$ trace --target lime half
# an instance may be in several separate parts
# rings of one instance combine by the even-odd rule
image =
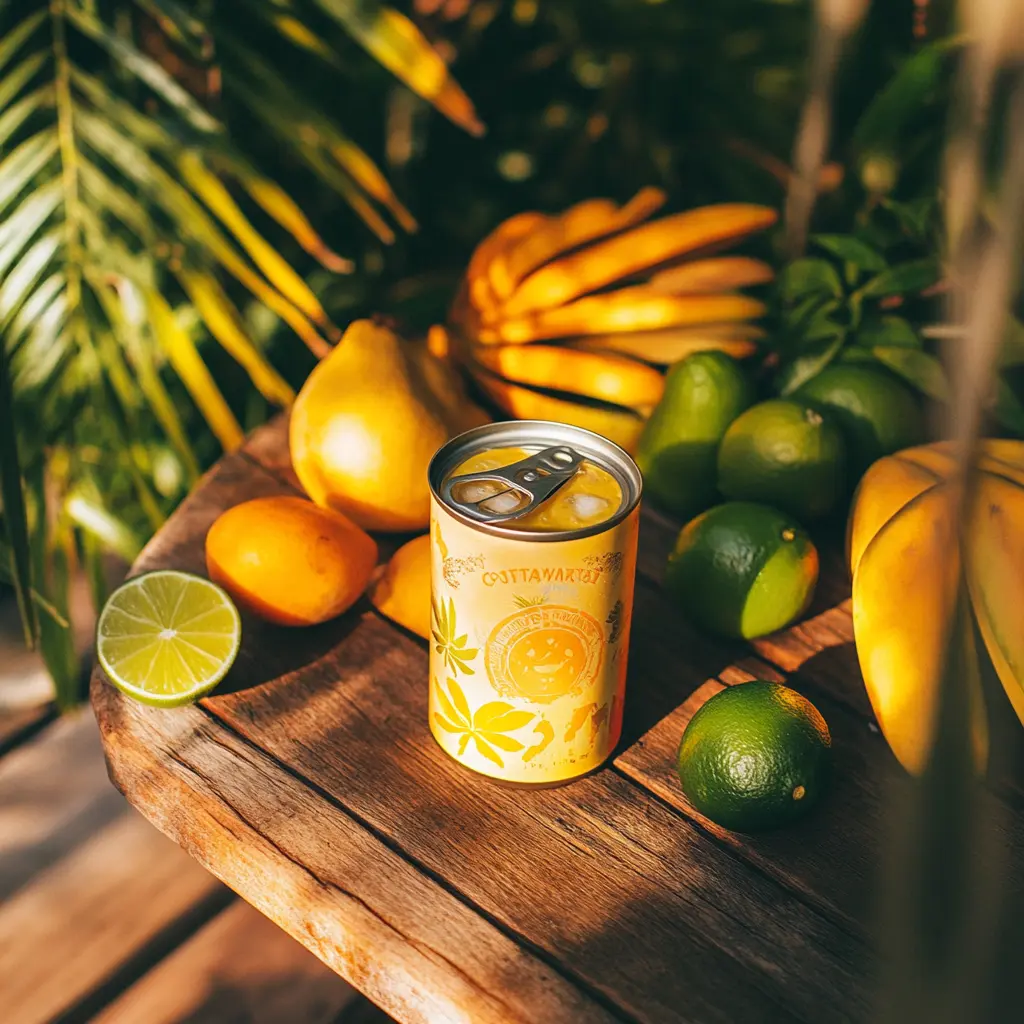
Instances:
[[[218,586],[201,577],[177,570],[160,570],[130,579],[110,596],[98,620],[96,646],[98,660],[111,682],[123,692],[145,703],[165,707],[182,705],[208,692],[222,680],[235,660],[241,641],[240,615],[228,595]]]

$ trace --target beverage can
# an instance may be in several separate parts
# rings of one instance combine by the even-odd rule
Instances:
[[[599,767],[616,747],[621,731],[635,571],[641,479],[634,461],[614,443],[583,428],[543,421],[511,421],[480,426],[453,439],[437,452],[429,468],[431,498],[431,613],[429,723],[434,738],[448,754],[472,770],[513,784],[551,784],[567,781]]]

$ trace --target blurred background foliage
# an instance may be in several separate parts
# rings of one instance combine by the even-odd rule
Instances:
[[[591,195],[624,200],[645,184],[664,186],[675,210],[724,199],[783,204],[812,41],[812,3],[802,0],[407,0],[388,7],[374,0],[52,0],[46,7],[23,0],[0,10],[0,330],[0,439],[5,537],[0,570],[21,593],[28,638],[39,637],[62,704],[74,703],[82,684],[67,628],[68,579],[81,568],[102,601],[109,554],[129,561],[210,463],[286,401],[350,318],[386,311],[416,332],[443,318],[471,250],[497,222],[522,209],[558,210]],[[835,93],[832,145],[812,230],[874,246],[886,262],[930,261],[931,279],[899,280],[887,300],[919,301],[921,288],[939,283],[942,243],[934,208],[952,72],[951,3],[877,2],[843,58]],[[849,243],[810,254],[836,263],[843,293],[823,297],[810,318],[794,317],[801,288],[781,291],[773,325],[783,383],[795,364],[854,343]],[[913,321],[918,348],[927,307]]]

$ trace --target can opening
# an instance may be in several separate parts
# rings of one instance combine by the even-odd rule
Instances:
[[[471,517],[488,522],[504,522],[533,512],[573,478],[584,462],[583,455],[566,446],[554,446],[535,452],[507,449],[523,457],[506,464],[481,466],[475,471],[460,473],[447,479],[443,485],[443,492],[450,503]]]
[[[623,519],[639,502],[641,484],[639,471],[627,454],[605,439],[581,428],[543,421],[507,421],[478,427],[448,442],[433,458],[428,476],[435,499],[458,518],[486,532],[519,539],[527,535],[538,540],[554,540],[591,535]]]

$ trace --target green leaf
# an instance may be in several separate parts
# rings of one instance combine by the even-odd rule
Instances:
[[[886,86],[876,94],[858,121],[852,133],[851,146],[857,154],[898,151],[900,137],[910,120],[919,115],[931,93],[936,89],[944,69],[948,54],[963,43],[961,38],[945,38],[924,46],[905,60]]]
[[[52,531],[47,513],[43,466],[39,465],[32,475],[31,486],[36,508],[37,528],[33,537],[32,550],[34,576],[49,600],[66,619],[68,614],[70,577],[74,559],[74,542],[70,525],[65,516],[59,513]],[[41,655],[54,684],[56,702],[60,710],[69,710],[79,703],[82,695],[80,691],[81,668],[70,629],[59,625],[48,616],[39,621],[39,646]]]
[[[100,541],[106,549],[117,554],[128,563],[133,562],[141,550],[142,543],[132,530],[110,512],[105,506],[97,488],[93,485],[89,487],[81,486],[69,495],[65,504],[66,512],[74,524]]]
[[[883,256],[872,247],[854,236],[846,235],[825,235],[819,234],[811,237],[812,242],[840,259],[850,263],[865,271],[883,271],[887,265]]]
[[[937,259],[929,257],[896,265],[884,271],[867,282],[856,294],[862,297],[879,298],[887,296],[919,292],[938,281],[940,274],[940,267]]]
[[[1018,437],[1024,438],[1024,406],[1004,377],[1000,376],[997,378],[996,399],[992,409],[992,414],[999,424]]]
[[[198,462],[176,408],[161,379],[149,343],[141,337],[142,326],[140,301],[129,282],[120,279],[112,289],[102,282],[92,282],[94,290],[113,329],[124,347],[140,388],[159,424],[180,458],[190,485],[199,478]]]
[[[474,135],[483,135],[484,127],[477,117],[471,101],[453,79],[441,57],[412,21],[404,15],[373,0],[315,0],[316,5],[333,18],[382,65],[394,74],[416,93],[431,103],[453,122]]]
[[[0,323],[6,321],[21,305],[29,294],[31,289],[42,277],[63,240],[64,234],[61,227],[56,227],[38,239],[22,257],[0,286]]]
[[[28,296],[11,323],[6,335],[7,343],[12,352],[16,350],[18,344],[25,333],[43,314],[65,286],[66,277],[62,271],[55,271],[47,280],[40,285]]]
[[[68,18],[79,29],[109,52],[119,64],[138,78],[181,114],[192,127],[203,133],[217,133],[223,130],[222,125],[203,108],[196,101],[163,67],[142,53],[93,15],[80,7],[71,4],[64,7]]]
[[[929,196],[906,202],[900,202],[887,198],[882,199],[881,205],[895,216],[902,230],[907,234],[916,239],[923,239],[928,232],[937,207],[936,200]]]
[[[902,347],[920,349],[922,345],[921,338],[906,319],[894,316],[883,316],[866,319],[857,332],[854,340],[857,345],[868,348],[877,346],[888,347]]]
[[[871,350],[876,359],[892,370],[921,392],[937,401],[947,401],[949,396],[949,387],[944,368],[938,359],[922,351],[905,347],[890,347],[878,346]]]
[[[38,636],[38,622],[30,595],[32,584],[31,555],[28,524],[22,485],[10,370],[4,344],[0,338],[0,497],[3,509],[3,522],[10,551],[11,579],[15,589],[27,645],[34,646]]]
[[[190,12],[171,0],[133,0],[137,5],[151,16],[165,34],[183,45],[196,57],[204,61],[211,60],[214,50],[214,43],[204,24]]]
[[[57,152],[58,140],[56,130],[47,128],[22,142],[0,162],[0,214],[20,194],[30,180],[34,178]]]
[[[47,10],[44,5],[39,11],[27,17],[14,28],[5,33],[0,43],[0,69],[6,66],[47,15]]]
[[[0,226],[0,275],[4,275],[20,254],[29,246],[39,230],[58,208],[63,198],[60,180],[55,180],[50,184],[34,191],[21,203],[16,212],[8,217]]]
[[[776,386],[778,393],[784,396],[792,393],[823,370],[838,354],[844,345],[845,332],[837,328],[838,333],[831,337],[818,340],[807,346],[797,355],[782,366],[776,378]]]
[[[31,55],[25,59],[0,82],[0,110],[5,110],[10,102],[14,99],[25,85],[30,81],[43,65],[48,58],[48,52],[44,51]]]
[[[54,90],[52,85],[45,85],[10,106],[0,114],[0,146],[5,146],[9,138],[18,130],[28,117],[47,106],[52,105],[54,98]]]
[[[842,283],[833,264],[826,260],[813,258],[803,258],[788,264],[781,272],[778,282],[779,291],[784,302],[791,303],[810,295],[825,294],[840,298],[843,294]]]
[[[878,362],[870,350],[855,344],[845,346],[837,356],[835,361],[839,363],[848,364],[871,364],[877,366]]]

